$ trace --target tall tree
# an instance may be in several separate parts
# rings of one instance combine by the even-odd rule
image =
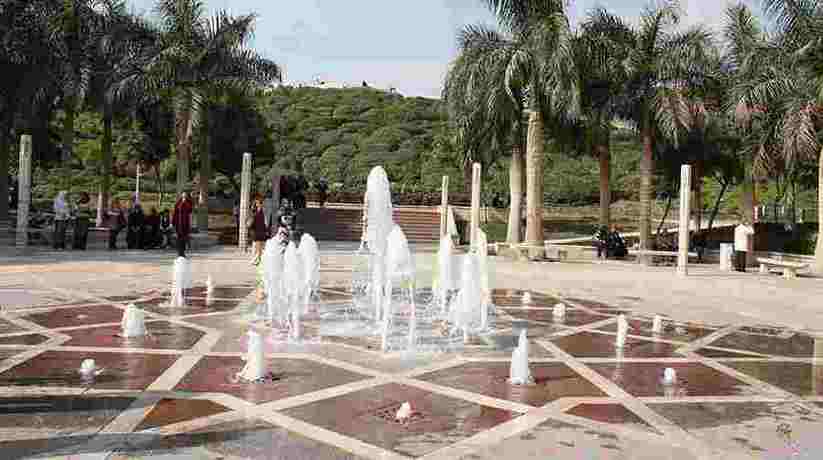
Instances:
[[[679,6],[676,1],[665,1],[646,8],[641,16],[640,27],[633,29],[628,59],[624,61],[627,78],[624,93],[627,105],[621,109],[624,117],[633,121],[638,126],[643,149],[641,168],[640,198],[641,202],[640,231],[640,244],[643,249],[650,249],[650,232],[652,201],[654,190],[653,183],[655,140],[655,133],[660,131],[669,134],[677,141],[677,131],[689,123],[690,114],[682,91],[692,85],[699,85],[705,75],[706,53],[712,44],[710,34],[699,25],[680,32],[675,27],[680,21]]]
[[[173,92],[176,118],[175,125],[177,164],[177,193],[182,192],[188,180],[189,167],[195,130],[205,114],[208,96],[229,88],[244,91],[280,80],[282,76],[280,67],[247,47],[256,17],[254,14],[233,17],[221,11],[212,18],[206,18],[204,3],[199,0],[158,0],[157,11],[161,18],[161,51],[148,67],[156,78],[157,86],[169,88]],[[200,197],[197,227],[206,230],[208,223],[208,183],[211,167],[207,148],[201,152]]]
[[[823,28],[823,5],[816,1],[764,0],[764,10],[776,26],[778,31],[769,48],[761,48],[758,54],[768,59],[761,68],[757,79],[747,84],[741,84],[737,92],[739,102],[746,122],[756,118],[750,114],[758,114],[762,118],[764,130],[771,135],[783,159],[790,165],[801,158],[816,158],[818,162],[818,238],[816,243],[814,269],[818,273],[823,273],[823,215],[823,147],[818,139],[823,127],[823,108]],[[769,157],[767,149],[763,149],[767,162]],[[747,62],[750,68],[755,65],[751,62]]]
[[[566,116],[566,112],[576,109],[576,93],[573,89],[576,81],[572,74],[571,32],[563,0],[483,0],[485,4],[496,17],[499,34],[493,37],[478,34],[476,43],[470,45],[484,55],[487,62],[502,71],[503,84],[509,96],[516,100],[522,96],[529,115],[526,146],[526,183],[527,217],[526,242],[543,245],[543,201],[544,121]]]

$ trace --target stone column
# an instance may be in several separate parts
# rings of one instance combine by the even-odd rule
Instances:
[[[252,154],[247,152],[243,154],[241,181],[240,214],[239,219],[239,234],[238,238],[240,251],[246,251],[248,244],[247,240],[248,234],[248,230],[246,223],[249,213],[251,183],[252,161]]]
[[[443,176],[442,179],[441,193],[440,226],[440,234],[441,238],[449,232],[448,225],[448,194],[449,176]]]
[[[98,186],[98,192],[97,211],[95,223],[96,228],[102,227],[104,223],[104,219],[103,200],[102,186]]]
[[[19,249],[25,249],[27,245],[27,232],[31,192],[31,172],[32,140],[31,135],[22,135],[20,143],[20,151],[18,167],[18,203],[17,220],[16,247]]]
[[[481,167],[480,163],[473,163],[472,180],[471,203],[470,241],[470,247],[474,249],[477,243],[477,232],[479,228],[480,212],[480,191]]]
[[[681,165],[680,196],[680,210],[679,221],[678,244],[679,251],[677,271],[679,275],[686,276],[687,272],[689,243],[690,204],[691,191],[691,165]]]
[[[135,199],[135,203],[140,203],[140,186],[141,168],[139,160],[137,163],[136,174],[136,182]]]

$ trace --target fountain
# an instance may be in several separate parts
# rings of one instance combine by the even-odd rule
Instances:
[[[480,284],[482,297],[481,298],[484,305],[483,313],[486,317],[488,312],[487,308],[492,302],[491,292],[489,283],[488,262],[488,242],[486,233],[481,229],[477,228],[477,245],[476,250],[479,258]],[[487,323],[487,320],[482,320],[484,330]]]
[[[663,333],[663,320],[661,316],[659,315],[655,315],[653,319],[652,332],[655,334],[659,334]]]
[[[530,292],[526,291],[522,296],[521,303],[525,305],[531,305],[533,302],[532,296]]]
[[[285,317],[281,303],[282,287],[281,279],[282,273],[282,256],[279,242],[273,239],[267,241],[263,256],[263,279],[266,296],[267,310],[267,317],[273,323],[276,321],[285,322]]]
[[[628,328],[628,323],[626,319],[624,314],[620,314],[618,318],[617,323],[617,336],[615,346],[619,349],[623,349],[625,345]]]
[[[510,374],[509,383],[513,385],[526,385],[534,383],[529,367],[528,342],[526,330],[525,329],[520,332],[517,349],[513,350],[510,367]]]
[[[464,259],[464,263],[462,272],[461,287],[457,297],[457,304],[452,315],[452,322],[458,330],[462,330],[463,334],[464,343],[468,343],[469,339],[469,332],[473,327],[477,327],[481,321],[482,296],[479,281],[480,275],[476,254],[467,254]]]
[[[410,418],[413,413],[412,407],[408,401],[406,402],[402,403],[395,416],[396,420],[400,421],[404,421]]]
[[[449,295],[455,287],[452,264],[453,244],[451,237],[445,234],[440,241],[438,255],[437,276],[434,284],[436,285],[435,296],[439,302],[442,314],[447,314],[448,308]]]
[[[175,261],[173,271],[173,276],[171,298],[170,304],[174,307],[181,307],[185,306],[184,291],[191,288],[192,283],[191,264],[189,260],[184,257],[178,257]]]
[[[207,277],[206,286],[206,292],[207,296],[209,296],[213,295],[214,291],[214,284],[211,276],[210,273]]]
[[[393,283],[399,281],[402,289],[406,290],[410,302],[409,321],[408,348],[414,348],[416,341],[416,329],[417,323],[414,284],[414,265],[406,236],[398,225],[394,225],[387,241],[387,259],[386,263],[387,273],[385,291],[388,295],[383,313],[383,319],[381,335],[381,342],[383,351],[388,351],[388,341],[393,318],[392,301]]]
[[[375,166],[371,171],[367,180],[367,191],[364,199],[366,211],[366,242],[372,255],[371,274],[371,284],[372,306],[374,310],[374,321],[380,323],[382,313],[385,309],[386,296],[391,296],[391,292],[385,292],[386,279],[387,275],[385,264],[388,237],[393,227],[393,211],[390,192],[390,185],[385,170],[379,166]]]
[[[553,317],[556,318],[564,318],[566,314],[566,308],[565,304],[561,303],[557,303],[553,308]]]
[[[283,270],[282,283],[285,303],[285,307],[290,315],[290,337],[294,340],[298,340],[301,334],[300,317],[303,309],[300,302],[304,292],[304,284],[303,279],[304,273],[299,255],[293,241],[288,243],[283,259]]]
[[[92,359],[84,359],[81,363],[81,367],[77,370],[81,377],[81,379],[85,381],[92,380],[97,376],[101,374],[105,370],[102,368],[98,369],[94,360]]]
[[[240,379],[248,381],[257,381],[265,377],[266,373],[266,362],[264,357],[263,340],[259,333],[250,329],[248,333],[248,341],[247,352],[245,358],[246,363],[244,367],[237,376]]]
[[[125,311],[121,322],[122,336],[128,338],[137,337],[146,335],[145,320],[145,315],[143,311],[138,309],[134,304],[129,304]]]
[[[676,372],[673,368],[665,368],[663,377],[662,381],[663,385],[675,385],[677,381]]]
[[[319,272],[320,268],[319,257],[319,249],[316,241],[309,233],[304,233],[301,238],[298,253],[300,257],[304,274],[305,291],[303,297],[304,314],[308,313],[308,306],[312,295],[316,292],[319,285]]]

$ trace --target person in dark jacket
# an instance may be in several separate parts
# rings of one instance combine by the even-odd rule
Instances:
[[[599,226],[594,233],[593,238],[595,244],[597,248],[597,255],[598,259],[608,257],[608,246],[609,232],[607,226]]]
[[[109,250],[116,250],[116,242],[119,232],[125,227],[127,223],[119,202],[115,198],[112,202],[111,208],[108,212],[109,220]]]
[[[82,192],[74,207],[74,228],[73,249],[85,250],[87,246],[88,233],[91,219],[91,211],[88,206],[91,200],[87,192]]]
[[[127,239],[128,249],[143,249],[143,230],[145,218],[141,205],[136,202],[134,202],[129,212],[127,222],[128,230]]]
[[[255,198],[254,214],[252,227],[255,255],[253,262],[254,266],[260,263],[262,256],[264,243],[268,238],[269,230],[266,224],[266,218],[264,205],[262,196],[258,195]]]
[[[193,206],[189,196],[188,192],[183,192],[176,202],[172,217],[172,224],[175,228],[177,241],[177,249],[179,257],[186,257],[185,252],[191,231],[191,217]]]

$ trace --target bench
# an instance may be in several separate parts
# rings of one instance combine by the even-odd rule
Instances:
[[[804,263],[792,262],[769,258],[757,258],[757,261],[760,265],[760,273],[769,273],[771,267],[783,269],[783,278],[790,279],[796,278],[798,269],[808,269],[810,264]]]
[[[633,250],[628,253],[637,256],[637,262],[641,264],[642,256],[646,256],[666,258],[672,258],[676,259],[679,255],[679,251],[671,251],[649,250]],[[688,257],[694,258],[698,258],[698,253],[694,252],[688,252]]]
[[[562,261],[568,259],[568,248],[559,245],[551,244],[545,241],[544,245],[545,253],[545,257],[548,259],[558,260]]]

